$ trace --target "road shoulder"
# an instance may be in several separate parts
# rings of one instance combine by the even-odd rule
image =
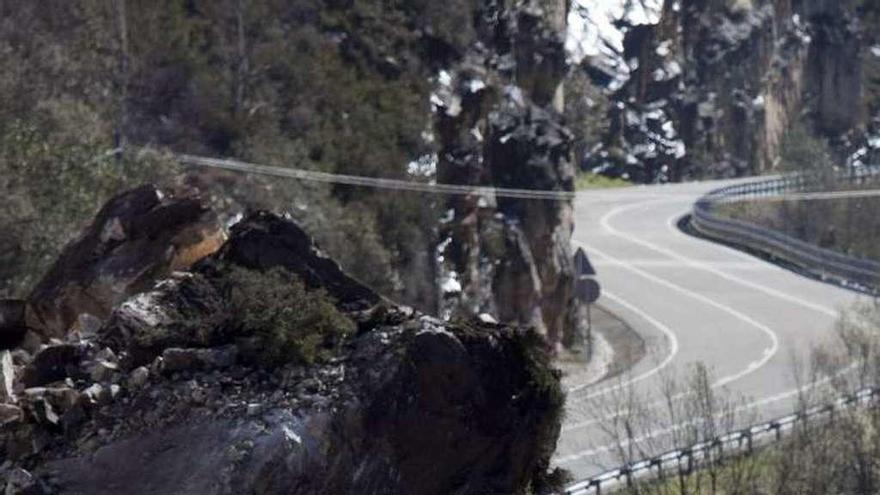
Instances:
[[[563,385],[566,389],[593,385],[619,375],[635,366],[646,355],[646,346],[643,337],[621,318],[600,304],[594,304],[591,309],[592,317],[591,353],[576,353],[564,351],[557,360],[556,365],[563,373]]]

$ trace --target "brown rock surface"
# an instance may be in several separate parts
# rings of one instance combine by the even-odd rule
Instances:
[[[59,258],[29,296],[33,315],[28,321],[44,337],[63,337],[82,314],[86,313],[102,319],[107,317],[113,307],[131,295],[150,289],[156,281],[167,276],[173,271],[187,268],[194,262],[217,250],[226,237],[216,215],[194,197],[168,197],[153,186],[143,186],[114,197],[100,211],[93,222],[76,240],[66,247]]]
[[[27,382],[40,386],[27,389],[18,404],[0,409],[0,456],[9,461],[0,467],[0,483],[53,493],[302,494],[420,494],[547,493],[546,475],[560,429],[563,400],[558,373],[553,370],[537,334],[495,324],[443,322],[386,301],[342,272],[333,261],[321,255],[307,235],[285,218],[258,212],[239,222],[223,249],[196,265],[192,273],[179,273],[118,305],[96,336],[46,347],[25,367]],[[325,290],[357,325],[358,332],[313,365],[292,361],[269,368],[241,358],[242,340],[229,328],[227,292],[209,289],[244,264],[257,275],[273,273],[279,264],[300,275],[311,288]],[[115,371],[94,379],[93,365],[112,362]]]

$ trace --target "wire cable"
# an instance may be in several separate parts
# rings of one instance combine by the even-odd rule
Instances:
[[[437,183],[330,173],[296,168],[256,164],[234,159],[213,158],[187,154],[170,153],[174,158],[185,165],[288,178],[297,180],[383,189],[439,194],[488,196],[521,199],[569,201],[579,197],[600,200],[617,200],[628,193],[644,193],[639,186],[599,190],[577,191],[526,189]],[[712,199],[720,203],[730,203],[746,201],[772,202],[777,201],[798,201],[871,198],[880,196],[880,188],[828,191],[800,192],[781,192],[765,194],[746,194],[727,197],[720,196]],[[665,190],[659,188],[650,192],[650,196],[669,197],[698,198],[703,194],[685,191]],[[148,148],[141,148],[142,152],[153,153],[158,152]],[[107,154],[118,152],[113,150]]]
[[[175,157],[183,164],[206,167],[319,182],[386,189],[441,194],[468,195],[493,195],[497,197],[567,201],[573,199],[575,195],[574,191],[547,190],[537,190],[449,184],[424,183],[411,181],[330,173],[300,169],[255,164],[232,159],[217,159],[177,153]]]

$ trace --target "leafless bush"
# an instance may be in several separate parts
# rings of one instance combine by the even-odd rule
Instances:
[[[613,463],[627,465],[671,450],[711,441],[749,421],[750,415],[742,406],[742,400],[731,399],[730,391],[713,386],[712,372],[703,363],[696,363],[684,377],[671,373],[661,373],[660,385],[654,394],[641,394],[624,382],[593,404],[594,414],[600,419],[599,428],[603,435],[602,443],[610,446]],[[703,458],[684,456],[677,469],[658,465],[656,474],[661,481],[649,483],[635,479],[626,480],[626,491],[635,494],[660,494],[671,493],[690,494],[714,492],[724,478],[747,479],[748,465],[744,463],[729,468],[724,447],[719,444],[711,448]]]
[[[731,398],[730,391],[713,387],[711,371],[698,363],[683,379],[670,374],[664,376],[654,396],[636,393],[631,386],[622,386],[596,404],[596,415],[601,419],[604,444],[611,444],[615,464],[628,465],[674,448],[687,450],[688,446],[709,442],[708,454],[680,457],[687,460],[674,469],[653,472],[653,476],[626,480],[622,492],[642,495],[739,494],[819,495],[828,494],[866,495],[880,492],[880,408],[873,397],[863,406],[841,407],[837,400],[880,383],[880,303],[873,301],[858,304],[843,313],[837,325],[837,339],[814,350],[805,364],[793,359],[792,369],[799,391],[796,398],[797,412],[799,418],[778,442],[725,452],[723,443],[712,440],[756,422],[755,409],[746,406],[741,398]],[[836,403],[833,414],[806,414]]]

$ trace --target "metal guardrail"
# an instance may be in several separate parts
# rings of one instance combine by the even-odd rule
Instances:
[[[720,204],[769,197],[781,197],[787,193],[814,191],[826,183],[803,175],[793,174],[770,179],[724,187],[711,192],[698,200],[693,208],[692,225],[697,231],[706,236],[759,251],[793,264],[820,277],[866,288],[875,287],[880,279],[880,263],[850,256],[814,245],[759,225],[722,216],[716,213],[716,206]],[[832,403],[814,407],[735,431],[683,448],[669,451],[654,457],[640,460],[575,483],[565,489],[565,495],[598,495],[615,487],[633,485],[636,480],[651,477],[661,479],[668,474],[688,475],[696,469],[724,456],[749,453],[756,447],[779,439],[798,425],[833,420],[838,413],[851,408],[880,401],[880,388],[871,387],[840,398]],[[838,172],[824,179],[840,186],[859,187],[880,183],[880,165]]]
[[[651,458],[643,459],[572,484],[565,489],[564,495],[600,495],[606,491],[622,486],[631,486],[639,479],[653,478],[662,479],[668,475],[688,475],[699,468],[728,456],[751,453],[755,448],[781,439],[786,432],[790,432],[799,425],[806,426],[811,423],[826,424],[842,412],[858,407],[877,403],[880,399],[880,387],[870,387],[842,397],[830,403],[810,408],[722,435],[681,449],[671,450]]]
[[[715,190],[699,199],[694,205],[691,224],[696,231],[705,236],[758,251],[789,263],[822,279],[830,279],[847,286],[851,286],[876,293],[880,276],[880,262],[848,255],[812,244],[757,224],[724,216],[717,213],[717,205],[769,197],[782,197],[786,194],[808,192],[828,182],[844,187],[863,187],[880,183],[880,167],[875,166],[838,172],[822,182],[803,175],[789,175],[773,179],[734,185]]]

